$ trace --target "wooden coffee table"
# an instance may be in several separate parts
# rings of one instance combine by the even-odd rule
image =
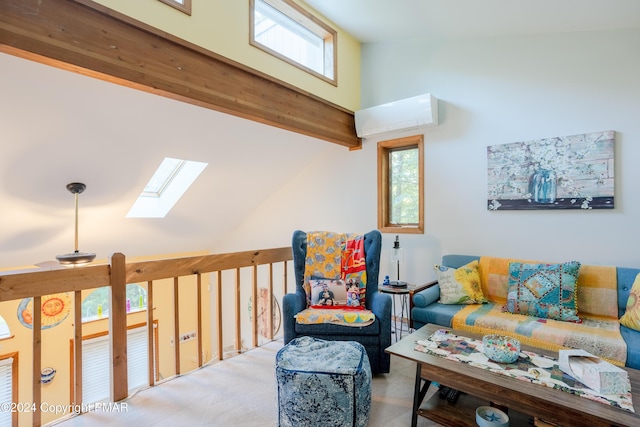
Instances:
[[[416,341],[426,339],[438,329],[448,329],[455,334],[481,340],[482,335],[458,331],[429,324],[402,339],[385,350],[389,353],[416,362],[416,372],[413,405],[412,427],[417,426],[417,416],[420,415],[446,426],[475,426],[475,409],[479,406],[493,404],[503,409],[508,408],[510,417],[534,416],[564,426],[640,426],[640,371],[626,368],[631,382],[634,413],[559,390],[494,373],[489,371],[414,350]],[[439,383],[464,392],[456,404],[451,404],[445,399],[439,399],[436,392],[423,406],[423,400],[432,381]],[[557,353],[522,345],[523,349],[557,358]],[[510,425],[518,425],[514,421]]]

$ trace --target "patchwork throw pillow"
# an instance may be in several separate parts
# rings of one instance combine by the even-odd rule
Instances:
[[[440,290],[440,302],[443,304],[480,304],[488,302],[483,294],[480,282],[480,277],[478,269],[479,262],[476,260],[457,269],[438,265],[434,266],[439,284]]]
[[[629,294],[627,302],[625,314],[620,319],[620,324],[635,330],[640,331],[640,274],[638,274],[635,279]]]
[[[577,298],[577,280],[581,262],[571,261],[566,263],[556,264],[538,264],[515,262],[509,263],[509,272],[507,302],[504,306],[502,311],[507,312],[563,321],[576,322],[582,322],[578,315]]]

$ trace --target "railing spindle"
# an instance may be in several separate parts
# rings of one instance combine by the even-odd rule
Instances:
[[[179,324],[179,291],[178,287],[179,283],[178,277],[174,277],[173,287],[174,305],[174,346],[175,368],[175,374],[178,375],[181,373],[180,364],[180,347]]]
[[[42,315],[41,306],[41,296],[35,296],[33,299],[33,314],[32,319],[33,341],[33,376],[32,380],[33,388],[33,402],[34,407],[39,409],[41,404],[41,355],[41,313]],[[41,425],[41,411],[35,410],[33,413],[32,424],[37,427]]]
[[[267,336],[269,340],[273,340],[273,294],[273,263],[269,263],[269,276],[267,298],[267,306],[266,310],[267,320],[266,324],[268,329]]]
[[[258,299],[257,284],[257,269],[258,269],[257,265],[254,265],[252,271],[251,303],[252,337],[252,347],[258,347],[258,329],[257,308],[259,303]]]
[[[83,391],[82,386],[83,373],[82,366],[82,291],[74,291],[74,321],[75,325],[73,354],[74,359],[71,364],[74,368],[74,399],[72,403],[78,404],[82,404],[82,395]]]
[[[216,296],[216,300],[217,306],[216,306],[218,337],[218,360],[223,360],[223,338],[222,315],[222,271],[217,271]]]
[[[148,347],[148,382],[149,386],[153,386],[156,380],[155,369],[159,369],[159,367],[155,367],[155,353],[158,349],[154,349],[154,329],[153,306],[154,302],[153,295],[153,281],[149,280],[147,283],[147,309]]]
[[[199,368],[203,365],[203,355],[202,332],[202,292],[201,288],[202,284],[202,278],[200,272],[197,275],[196,287],[197,286],[196,292],[197,320],[197,348],[198,354],[197,359]]]
[[[236,284],[235,303],[235,317],[236,321],[235,332],[236,330],[235,348],[236,352],[240,352],[242,348],[241,327],[240,299],[241,297],[241,288],[240,284],[241,280],[241,272],[240,268],[236,268],[236,279],[235,286]]]

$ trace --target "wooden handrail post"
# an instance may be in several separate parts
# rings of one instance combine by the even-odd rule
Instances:
[[[111,400],[115,402],[128,398],[127,350],[127,323],[126,300],[126,262],[125,255],[121,253],[114,253],[111,257],[111,281],[110,279],[111,295],[109,320],[110,340],[110,355],[112,363],[111,376]]]

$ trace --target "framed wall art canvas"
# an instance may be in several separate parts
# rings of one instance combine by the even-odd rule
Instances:
[[[599,132],[496,145],[487,147],[488,191],[488,210],[580,209],[584,210],[597,209],[614,209],[614,131]]]

